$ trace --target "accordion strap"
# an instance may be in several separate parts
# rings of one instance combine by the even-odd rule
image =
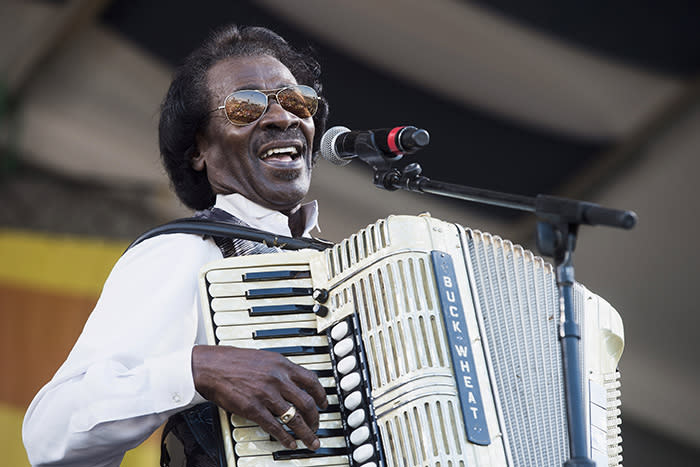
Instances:
[[[224,238],[241,239],[261,243],[267,247],[275,247],[284,249],[295,250],[307,248],[318,250],[323,250],[331,247],[333,243],[313,238],[296,238],[276,235],[272,233],[229,221],[214,220],[198,217],[180,219],[158,226],[143,233],[129,245],[128,250],[148,239],[162,234],[181,233],[186,233],[205,236],[210,236],[214,238]],[[237,219],[231,215],[231,219]],[[220,210],[210,210],[217,211],[225,212]]]

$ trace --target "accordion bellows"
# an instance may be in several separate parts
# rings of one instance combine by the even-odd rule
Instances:
[[[329,395],[330,409],[321,415],[320,451],[288,451],[249,421],[220,411],[224,446],[230,466],[324,466],[329,465],[465,467],[470,466],[560,466],[568,457],[568,436],[558,328],[560,317],[557,289],[552,266],[521,247],[501,238],[425,216],[392,216],[367,227],[326,251],[301,251],[230,258],[206,265],[201,274],[203,310],[210,344],[267,349],[284,354],[293,361],[317,372]],[[581,358],[591,457],[599,466],[621,466],[619,361],[624,343],[622,320],[607,302],[577,283],[575,287],[575,315],[582,328]]]

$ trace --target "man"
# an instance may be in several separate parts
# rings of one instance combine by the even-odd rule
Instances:
[[[98,302],[72,352],[51,381],[37,395],[28,410],[23,428],[23,439],[32,465],[118,466],[125,452],[141,443],[170,417],[208,401],[253,421],[290,449],[298,447],[278,417],[284,417],[287,427],[310,449],[317,449],[318,408],[327,406],[325,393],[315,374],[272,352],[205,345],[196,278],[202,265],[222,257],[222,253],[245,254],[252,251],[237,249],[221,250],[212,239],[183,234],[170,234],[149,239],[126,252],[111,272]],[[187,206],[202,211],[199,216],[222,218],[283,235],[305,236],[316,224],[316,204],[301,205],[310,185],[314,149],[326,124],[327,104],[320,95],[319,66],[313,59],[292,49],[284,40],[268,29],[230,26],[218,30],[205,44],[191,54],[175,76],[162,107],[159,131],[161,154],[176,193]],[[184,444],[201,462],[188,459],[188,465],[209,465],[212,455],[180,432],[184,424],[175,425]]]

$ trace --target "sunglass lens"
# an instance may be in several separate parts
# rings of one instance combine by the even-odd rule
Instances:
[[[278,102],[283,108],[301,118],[305,118],[312,117],[316,112],[318,105],[318,97],[314,89],[310,87],[301,85],[291,86],[281,90],[277,95]]]
[[[227,117],[233,123],[237,125],[246,125],[252,123],[262,116],[266,109],[267,105],[267,97],[262,92],[251,90],[245,90],[232,93],[226,98],[224,106]]]

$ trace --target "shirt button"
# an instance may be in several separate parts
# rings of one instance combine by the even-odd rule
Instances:
[[[173,393],[172,398],[172,399],[175,403],[179,403],[181,400],[181,398],[179,394],[177,393]]]

